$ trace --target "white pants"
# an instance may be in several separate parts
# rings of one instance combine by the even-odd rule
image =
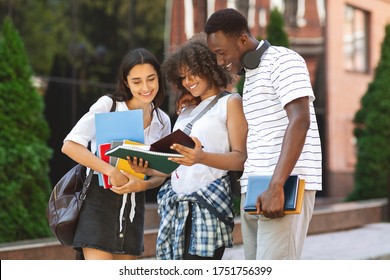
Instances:
[[[312,190],[307,190],[306,189],[301,214],[288,214],[281,218],[274,219],[270,219],[260,215],[250,215],[243,211],[243,204],[245,200],[245,193],[241,197],[241,225],[245,259],[251,260],[255,259],[268,260],[295,260],[300,258],[303,246],[307,233],[310,221],[313,213],[316,191]]]

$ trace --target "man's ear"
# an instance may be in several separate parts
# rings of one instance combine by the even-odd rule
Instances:
[[[239,37],[238,42],[239,48],[244,51],[248,51],[247,50],[249,43],[249,38],[247,34],[245,33],[244,33]]]

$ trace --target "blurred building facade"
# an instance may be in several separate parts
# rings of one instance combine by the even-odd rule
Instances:
[[[360,101],[374,75],[375,68],[380,57],[381,45],[385,32],[385,26],[390,23],[390,0],[373,0],[369,1],[351,0],[166,0],[166,11],[165,52],[168,53],[197,33],[203,31],[204,25],[207,19],[214,11],[225,8],[235,8],[246,16],[253,35],[257,37],[266,38],[266,28],[271,10],[276,7],[284,15],[285,27],[290,39],[290,48],[301,54],[306,59],[316,97],[315,105],[320,132],[323,150],[324,190],[321,195],[329,197],[344,197],[353,189],[353,176],[356,160],[353,118],[360,105]]]

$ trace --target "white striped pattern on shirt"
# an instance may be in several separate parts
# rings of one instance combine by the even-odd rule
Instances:
[[[309,75],[305,61],[299,54],[287,48],[271,46],[264,54],[258,68],[246,71],[243,98],[244,111],[248,122],[248,132],[247,143],[248,157],[245,163],[245,170],[241,180],[242,192],[246,192],[247,178],[249,174],[272,174],[279,157],[285,131],[288,124],[288,119],[284,106],[292,100],[308,95],[310,99],[310,112],[311,124],[307,134],[306,142],[301,155],[292,173],[297,174],[306,180],[306,189],[321,190],[322,186],[322,161],[320,140],[313,102],[315,98],[310,81]]]

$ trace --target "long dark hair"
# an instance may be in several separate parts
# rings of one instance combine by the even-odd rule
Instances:
[[[162,76],[160,64],[153,54],[147,50],[143,48],[138,48],[129,51],[122,60],[118,71],[116,91],[110,94],[113,99],[117,101],[126,101],[134,98],[130,90],[126,84],[128,75],[131,69],[135,66],[141,64],[148,64],[152,65],[157,73],[158,77],[159,89],[156,96],[153,101],[154,109],[160,108],[164,101],[165,95],[165,84]]]

